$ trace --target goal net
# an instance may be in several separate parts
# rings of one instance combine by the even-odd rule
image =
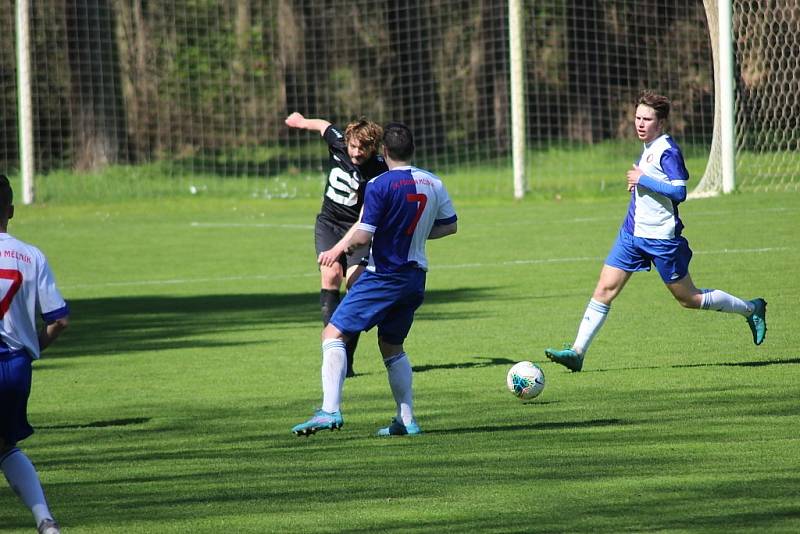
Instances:
[[[800,3],[777,0],[732,0],[735,110],[734,118],[735,170],[736,188],[741,191],[800,191]],[[715,130],[707,169],[701,182],[692,193],[696,196],[721,193],[722,187],[720,132],[720,117],[716,113],[714,125]],[[715,57],[714,66],[717,79],[719,63],[717,45],[719,34],[717,15],[719,7],[717,0],[706,0],[710,35]]]
[[[30,3],[30,51],[36,198],[42,200],[205,194],[227,194],[261,198],[320,197],[328,154],[318,135],[286,128],[282,120],[293,110],[342,125],[363,115],[379,122],[402,119],[416,132],[418,151],[415,163],[445,176],[454,195],[513,195],[508,0],[407,0],[401,1],[217,0],[41,0]],[[650,87],[669,96],[674,104],[669,129],[684,149],[692,179],[706,191],[719,190],[715,121],[714,0],[522,0],[524,57],[523,71],[527,193],[541,196],[616,194],[624,187],[624,173],[640,150],[632,128],[633,105],[640,90]],[[737,105],[736,128],[738,187],[749,190],[796,190],[800,181],[798,166],[798,82],[798,2],[734,0]],[[12,175],[20,169],[14,19],[0,16],[0,166]]]

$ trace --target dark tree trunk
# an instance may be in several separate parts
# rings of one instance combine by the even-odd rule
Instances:
[[[387,20],[389,31],[389,64],[388,88],[391,99],[388,106],[393,110],[392,119],[403,122],[409,126],[414,134],[419,154],[441,151],[444,144],[444,129],[439,102],[439,93],[432,65],[432,51],[441,47],[440,36],[430,31],[430,17],[427,9],[428,3],[423,0],[390,0],[387,4]]]
[[[107,0],[71,0],[66,3],[67,45],[70,69],[73,161],[74,168],[83,171],[98,169],[124,160],[126,132],[123,108],[122,88],[119,71],[119,60],[115,37],[113,12]]]

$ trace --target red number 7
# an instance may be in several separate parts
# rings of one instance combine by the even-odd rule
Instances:
[[[427,196],[421,193],[415,194],[410,193],[406,195],[406,200],[409,202],[418,202],[417,209],[416,213],[410,225],[406,230],[406,235],[412,235],[418,223],[425,208],[427,201]]]
[[[6,293],[0,301],[0,317],[4,317],[10,308],[11,302],[19,289],[23,280],[21,271],[9,269],[0,269],[0,279],[11,280],[11,284]]]

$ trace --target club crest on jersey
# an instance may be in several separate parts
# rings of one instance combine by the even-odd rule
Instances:
[[[655,154],[649,153],[646,159],[647,163],[651,163],[654,157],[654,155]]]

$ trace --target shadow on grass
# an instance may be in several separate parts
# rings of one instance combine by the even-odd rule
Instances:
[[[540,423],[505,425],[494,425],[460,428],[450,428],[443,430],[436,430],[426,431],[426,434],[465,434],[491,432],[514,432],[519,431],[573,429],[615,426],[630,424],[629,422],[619,419],[592,419],[594,420],[580,421],[546,422]]]
[[[64,336],[48,355],[48,359],[78,356],[115,354],[137,351],[160,350],[236,345],[246,343],[229,338],[223,340],[220,334],[269,327],[276,324],[311,324],[319,313],[313,296],[305,294],[241,294],[235,295],[162,296],[130,296],[71,300],[71,326]]]
[[[705,364],[691,364],[673,365],[672,368],[683,368],[719,366],[732,367],[758,367],[774,365],[800,364],[800,358],[787,358],[789,359],[768,360],[737,362],[711,363]]]
[[[737,362],[716,362],[689,364],[678,364],[662,366],[636,366],[600,369],[584,369],[580,373],[592,373],[635,370],[660,369],[674,369],[693,368],[716,367],[761,367],[775,365],[791,365],[800,364],[800,358],[783,358],[785,359],[761,360]]]
[[[320,314],[318,293],[276,294],[259,294],[171,296],[152,295],[146,296],[126,296],[71,300],[71,327],[47,355],[49,361],[77,356],[118,354],[129,352],[175,350],[190,348],[210,348],[270,342],[245,340],[236,333],[276,329],[322,327]],[[490,288],[455,288],[444,290],[433,290],[428,292],[420,320],[442,320],[458,318],[459,314],[441,308],[442,304],[491,298]]]
[[[436,370],[469,369],[467,368],[483,368],[495,366],[503,366],[514,365],[517,361],[506,358],[493,358],[479,357],[475,359],[484,360],[484,361],[428,365],[412,366],[413,371],[418,373]]]
[[[205,407],[186,403],[167,418],[154,417],[145,428],[115,428],[113,424],[137,419],[113,419],[79,432],[55,432],[37,463],[49,479],[44,484],[62,524],[87,532],[108,532],[109,520],[121,531],[154,532],[377,532],[602,532],[710,529],[731,525],[740,529],[791,532],[785,521],[799,516],[795,502],[798,474],[788,469],[783,474],[754,470],[745,477],[736,462],[744,453],[699,455],[698,446],[715,446],[693,430],[681,435],[685,422],[668,422],[654,434],[643,434],[661,444],[670,429],[669,447],[626,449],[627,440],[637,442],[639,421],[614,418],[481,425],[426,432],[437,437],[386,442],[363,436],[341,440],[339,433],[299,440],[273,424],[263,425],[264,435],[252,434],[255,418],[248,407]],[[0,510],[1,529],[28,529],[30,514],[7,492],[13,511]],[[390,512],[399,499],[420,519],[412,525],[396,522]],[[473,512],[443,514],[431,509],[431,503],[445,505],[458,495],[460,509]],[[536,518],[536,528],[520,524],[518,511]],[[314,511],[323,508],[338,512],[318,519]],[[249,528],[230,519],[247,515]],[[601,507],[604,513],[587,516],[585,510]],[[530,431],[547,432],[540,443]],[[283,424],[279,413],[265,422]],[[536,515],[542,507],[557,511]],[[497,513],[512,506],[514,514]],[[596,492],[598,481],[606,489]]]
[[[136,418],[126,418],[107,420],[95,421],[83,424],[78,423],[66,425],[37,425],[37,428],[44,429],[75,429],[96,428],[117,427],[121,427],[144,424],[149,422],[152,419],[148,417],[140,417]]]

